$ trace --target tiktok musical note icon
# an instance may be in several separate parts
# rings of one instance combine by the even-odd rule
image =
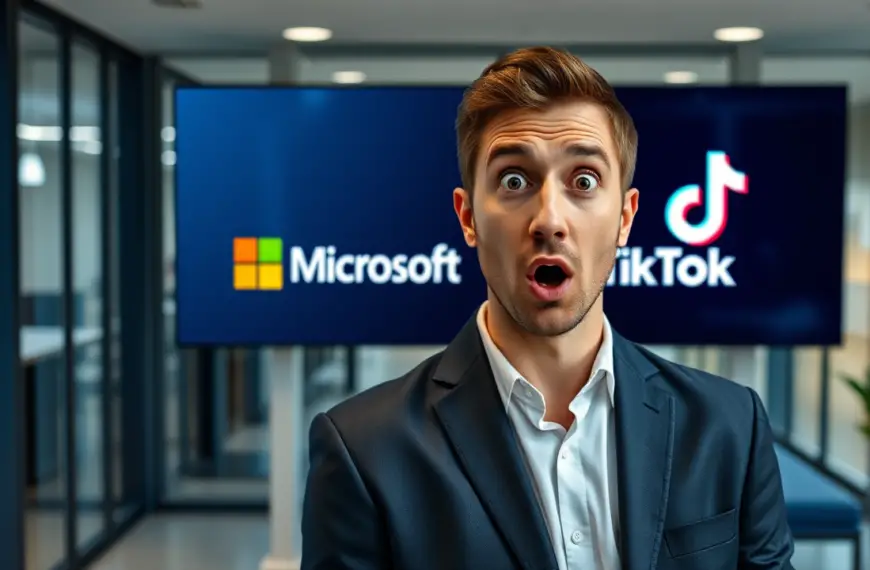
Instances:
[[[675,191],[668,201],[665,210],[665,221],[670,232],[679,240],[688,245],[700,247],[709,245],[719,238],[728,224],[728,198],[729,190],[742,194],[748,194],[748,176],[732,167],[728,155],[722,151],[707,151],[707,182],[703,190],[696,184],[686,185]],[[697,207],[705,207],[705,217],[697,224],[690,223],[687,219],[689,211]]]

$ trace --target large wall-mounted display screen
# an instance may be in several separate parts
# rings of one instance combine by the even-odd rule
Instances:
[[[176,94],[177,335],[181,345],[444,344],[450,340],[485,298],[487,292],[474,250],[465,244],[453,207],[452,190],[460,184],[454,125],[462,87],[335,87],[180,87]],[[666,87],[616,89],[639,130],[640,143],[634,185],[640,190],[639,209],[627,247],[620,249],[604,297],[605,311],[615,329],[631,340],[649,344],[737,344],[832,345],[841,342],[842,238],[847,103],[845,87]]]

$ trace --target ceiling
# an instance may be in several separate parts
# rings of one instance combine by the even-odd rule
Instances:
[[[203,0],[199,9],[161,8],[146,0],[46,0],[47,4],[68,13],[135,49],[151,52],[199,53],[263,51],[280,39],[282,29],[292,26],[323,26],[334,30],[333,43],[421,43],[449,45],[461,44],[510,46],[534,44],[713,44],[713,29],[739,25],[758,26],[766,30],[765,47],[780,49],[849,49],[870,51],[870,0],[607,0],[391,0]]]
[[[808,50],[811,37],[832,49],[865,44],[867,57],[805,58],[765,58],[762,67],[762,83],[849,83],[852,104],[870,105],[870,33],[850,33],[859,26],[870,31],[869,0],[779,0],[733,0],[724,11],[720,0],[546,0],[535,0],[535,15],[524,0],[242,0],[203,0],[204,8],[193,10],[159,8],[147,0],[46,0],[137,50],[167,53],[169,64],[203,82],[264,83],[269,82],[268,50],[279,42],[281,28],[292,25],[324,25],[335,29],[334,43],[349,45],[355,42],[400,43],[406,47],[414,41],[456,46],[456,42],[478,46],[473,55],[460,56],[455,50],[441,57],[392,54],[373,57],[364,52],[338,54],[312,51],[301,61],[301,82],[329,82],[333,71],[362,70],[371,82],[468,83],[499,54],[498,44],[569,43],[578,47],[578,53],[614,84],[658,84],[667,70],[695,71],[702,84],[728,83],[728,59],[724,54],[659,56],[642,49],[630,55],[585,55],[582,42],[635,43],[710,43],[713,29],[722,25],[753,24],[766,28],[765,49],[804,37],[803,48]],[[19,28],[22,51],[22,121],[35,125],[57,125],[59,112],[57,37],[25,22]],[[77,43],[73,53],[73,121],[81,126],[98,124],[98,54]],[[642,26],[645,21],[657,21],[656,26]],[[228,57],[233,53],[247,53],[246,57]],[[627,20],[625,13],[642,16]]]

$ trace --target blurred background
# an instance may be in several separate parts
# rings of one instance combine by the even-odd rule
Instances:
[[[843,380],[844,374],[866,381],[870,360],[870,4],[857,0],[685,1],[521,0],[322,0],[318,2],[203,0],[6,0],[0,18],[5,26],[0,85],[14,87],[0,99],[4,127],[17,134],[18,160],[3,165],[17,171],[17,183],[0,192],[0,211],[17,206],[0,230],[0,266],[6,279],[0,293],[0,317],[0,417],[23,418],[24,433],[11,421],[0,421],[0,464],[22,466],[1,474],[0,551],[7,551],[10,570],[182,568],[219,570],[287,568],[274,561],[296,558],[294,542],[269,515],[274,446],[269,437],[288,438],[286,460],[303,473],[306,457],[304,430],[276,428],[271,408],[275,390],[269,349],[180,349],[175,345],[174,87],[195,84],[343,83],[465,85],[503,52],[523,45],[548,44],[571,48],[615,85],[842,84],[849,86],[848,152],[843,263],[843,343],[837,347],[650,347],[664,356],[750,384],[762,395],[779,441],[808,469],[809,487],[830,485],[863,507],[870,479],[870,442],[857,426],[867,420],[868,405]],[[296,425],[306,427],[312,416],[352,394],[400,374],[443,347],[327,346],[295,349]],[[838,570],[852,568],[854,542],[839,536],[808,536],[798,542],[795,567]],[[757,27],[762,33],[739,32],[717,36],[716,30],[735,26]],[[302,476],[292,478],[291,503],[302,496]]]

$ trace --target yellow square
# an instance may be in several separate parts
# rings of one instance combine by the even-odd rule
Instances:
[[[257,266],[252,264],[235,264],[234,269],[234,288],[237,290],[252,290],[257,288]]]
[[[279,290],[283,288],[283,271],[282,264],[261,264],[259,267],[259,288],[263,290]]]

